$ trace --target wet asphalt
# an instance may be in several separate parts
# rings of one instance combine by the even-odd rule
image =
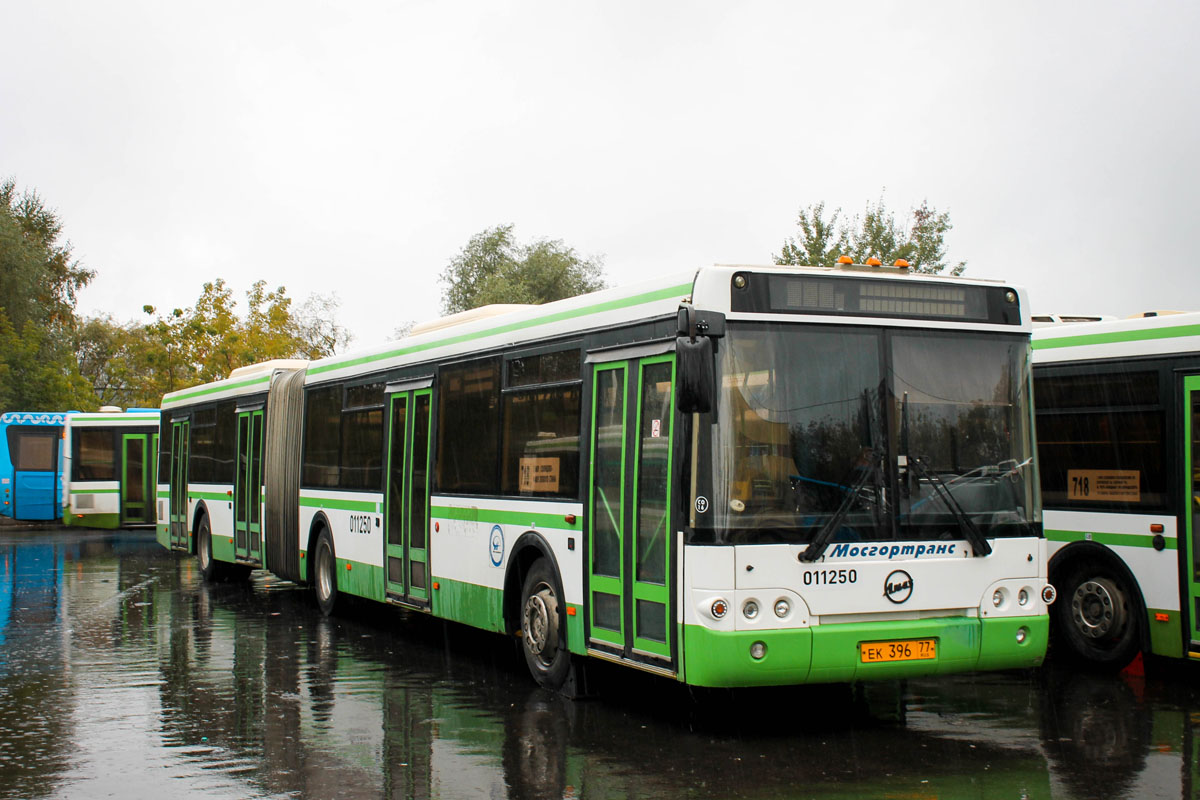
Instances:
[[[192,560],[159,548],[150,532],[0,527],[0,798],[282,797],[295,798],[1194,798],[1200,791],[1200,696],[1195,665],[1150,662],[1142,674],[1093,675],[1050,664],[1042,669],[867,686],[741,691],[690,690],[665,680],[605,665],[592,669],[589,698],[573,701],[534,688],[512,640],[361,602],[331,620],[321,617],[307,590],[259,572],[247,584],[204,585]]]

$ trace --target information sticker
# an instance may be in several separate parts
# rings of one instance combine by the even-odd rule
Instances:
[[[1136,503],[1140,501],[1140,470],[1068,470],[1068,499],[1074,501],[1099,501]]]
[[[556,457],[521,457],[519,464],[519,492],[559,493],[560,459]]]

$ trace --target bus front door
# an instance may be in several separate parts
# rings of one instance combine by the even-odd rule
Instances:
[[[1185,519],[1188,572],[1187,589],[1189,601],[1185,616],[1189,619],[1190,651],[1194,653],[1200,649],[1200,376],[1189,376],[1184,378],[1184,428],[1185,434],[1184,459],[1184,496],[1187,508],[1183,515]]]
[[[185,420],[172,422],[172,443],[170,467],[169,525],[171,547],[190,551],[188,511],[188,474],[189,422]]]
[[[14,466],[12,500],[13,519],[41,521],[59,519],[63,510],[59,508],[60,494],[60,454],[61,428],[45,426],[14,426],[9,428],[9,444]]]
[[[261,510],[262,506],[262,448],[263,410],[239,412],[237,422],[237,468],[235,478],[234,503],[235,556],[238,560],[262,564]]]
[[[154,489],[152,478],[153,472],[153,459],[149,449],[149,434],[124,434],[122,438],[120,500],[120,516],[122,524],[146,524],[152,522],[151,514],[154,507],[152,500]]]
[[[387,457],[387,489],[384,539],[387,600],[422,607],[429,605],[428,547],[429,509],[429,453],[432,391],[427,389],[391,393],[389,404],[389,439]]]
[[[669,669],[673,662],[671,643],[674,616],[669,577],[673,555],[670,532],[672,435],[674,360],[671,354],[595,365],[592,386],[592,460],[589,491],[589,645],[621,654],[625,658]]]

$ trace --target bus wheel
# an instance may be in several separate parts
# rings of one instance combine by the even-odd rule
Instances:
[[[204,581],[211,583],[219,581],[223,576],[222,565],[213,557],[212,546],[211,527],[207,516],[202,516],[199,523],[197,533],[197,553],[199,561],[200,571]]]
[[[1117,571],[1099,561],[1083,560],[1075,563],[1066,570],[1059,586],[1059,599],[1050,609],[1060,639],[1069,649],[1069,656],[1075,660],[1099,667],[1118,670],[1126,666],[1139,652],[1141,645],[1141,631],[1138,619],[1138,606],[1133,589]]]
[[[562,687],[569,673],[571,657],[566,645],[566,628],[560,588],[546,559],[538,559],[531,567],[524,581],[522,591],[522,648],[528,668],[537,683],[545,689],[557,690]]]
[[[314,563],[314,588],[318,605],[322,613],[327,617],[333,613],[337,604],[338,596],[336,561],[331,537],[327,530],[322,530],[318,538]]]

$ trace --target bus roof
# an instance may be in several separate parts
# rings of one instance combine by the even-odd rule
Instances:
[[[783,266],[715,265],[687,272],[679,272],[540,305],[503,307],[472,311],[417,325],[407,337],[349,353],[335,355],[307,363],[306,383],[322,382],[434,359],[451,358],[496,348],[615,327],[643,320],[674,317],[681,301],[690,300],[699,308],[730,314],[730,282],[734,274],[741,271],[757,274],[799,274],[908,282],[930,282],[966,285],[999,284],[995,281],[914,273],[901,274],[893,270],[866,267],[826,268]],[[271,377],[283,366],[267,362],[237,370],[229,378],[167,394],[162,401],[164,409],[195,401],[220,399],[267,391]],[[851,323],[856,317],[810,317],[805,321]],[[923,321],[919,324],[930,327],[962,327],[960,323]],[[1027,308],[1023,290],[1018,290],[1022,308]],[[1028,315],[1024,316],[1022,329],[1028,330]]]
[[[1034,363],[1045,363],[1106,358],[1132,357],[1172,353],[1200,352],[1200,312],[1177,314],[1036,328],[1033,338]]]

